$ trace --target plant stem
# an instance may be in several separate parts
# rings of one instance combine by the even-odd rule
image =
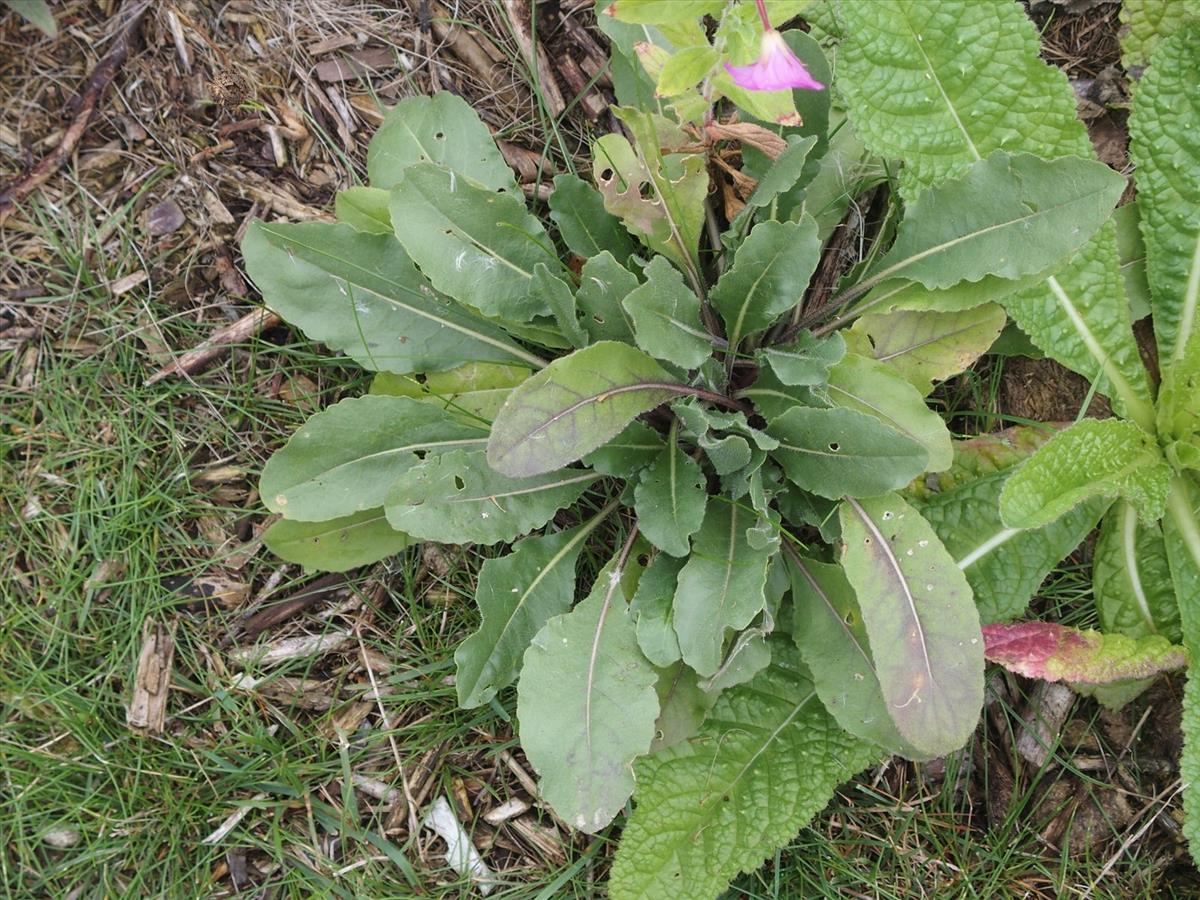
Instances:
[[[770,23],[768,14],[765,3],[765,0],[756,0],[757,8],[765,31],[769,31],[773,28]]]

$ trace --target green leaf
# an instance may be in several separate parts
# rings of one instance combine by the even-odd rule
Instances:
[[[881,4],[872,0],[844,0],[839,7],[839,80],[854,123],[865,144],[879,155],[902,159],[901,193],[910,199],[922,188],[960,175],[996,150],[1033,154],[1049,160],[1069,155],[1094,160],[1092,145],[1076,114],[1076,97],[1064,74],[1039,58],[1040,43],[1036,27],[1017,3],[944,0],[935,4],[907,0]],[[1113,398],[1115,407],[1149,429],[1153,414],[1147,378],[1131,335],[1112,229],[1109,223],[1046,283],[1006,298],[1003,305],[1036,346],[1067,367],[1091,379],[1104,378],[1098,390]]]
[[[843,496],[870,497],[900,488],[926,469],[929,454],[922,445],[885,425],[872,416],[847,408],[822,409],[796,406],[772,421],[767,432],[780,440],[780,446],[771,453],[782,467],[790,480],[802,488],[824,497],[835,498]]]
[[[964,371],[989,349],[1005,327],[1007,316],[1002,308],[992,303],[959,312],[917,311],[897,311],[881,315],[862,316],[849,331],[853,350],[881,361],[916,387],[924,397],[931,392],[935,383]]]
[[[704,203],[709,184],[704,154],[661,152],[691,143],[685,133],[667,119],[631,108],[615,108],[614,113],[628,128],[636,143],[636,149],[621,135],[611,134],[600,137],[593,149],[593,175],[608,210],[621,218],[631,232],[643,238],[652,250],[666,255],[687,273],[694,286],[698,281],[698,246],[704,219]]]
[[[1120,500],[1104,518],[1093,556],[1093,591],[1103,630],[1137,638],[1161,634],[1172,640],[1179,640],[1179,612],[1161,527],[1157,522],[1147,525],[1139,524],[1135,509],[1129,504]]]
[[[655,738],[651,745],[651,753],[679,744],[695,735],[716,700],[716,696],[699,688],[697,674],[680,661],[674,663],[660,671],[656,688],[661,712],[655,726]]]
[[[340,572],[379,561],[400,552],[413,543],[409,536],[390,528],[382,509],[371,509],[340,518],[322,522],[301,522],[282,520],[275,522],[263,533],[263,542],[270,551],[286,561],[303,565],[306,570]]]
[[[1130,153],[1136,164],[1140,224],[1146,247],[1146,265],[1160,366],[1165,371],[1182,360],[1196,327],[1200,294],[1200,186],[1195,175],[1200,168],[1200,100],[1194,76],[1200,64],[1200,21],[1163,40],[1138,88],[1130,125]],[[1191,9],[1200,20],[1200,2]]]
[[[550,218],[555,222],[564,241],[571,251],[586,260],[607,251],[618,260],[626,260],[635,250],[633,242],[616,217],[605,209],[603,196],[594,188],[573,174],[559,174],[554,179],[554,189],[549,198]]]
[[[1055,436],[1041,448],[1009,478],[1001,494],[1000,508],[1003,521],[1009,528],[1033,528],[1048,524],[1090,497],[1123,497],[1133,504],[1144,521],[1151,522],[1162,517],[1167,494],[1170,471],[1152,438],[1133,423],[1114,419],[1102,420],[1085,419]]]
[[[3,0],[7,6],[41,31],[47,37],[54,40],[59,32],[51,8],[46,0]]]
[[[1188,661],[1185,651],[1157,634],[1135,639],[1123,634],[1104,634],[1091,630],[1080,630],[1049,622],[1025,622],[1008,625],[998,624],[985,626],[986,658],[1020,675],[1050,681],[1065,681],[1087,685],[1106,685],[1133,679],[1142,679],[1185,666]]]
[[[589,596],[568,614],[551,618],[536,635],[526,653],[519,683],[517,712],[522,749],[541,777],[540,794],[563,820],[589,834],[599,831],[619,813],[634,789],[633,760],[650,749],[660,708],[655,690],[657,674],[638,649],[633,621],[620,588],[622,572],[612,564],[602,570]]]
[[[635,492],[635,507],[639,528],[649,541],[666,553],[678,557],[689,554],[689,537],[700,528],[704,519],[707,500],[706,478],[698,463],[672,441],[653,464],[641,472]]]
[[[348,224],[357,231],[373,234],[393,234],[389,205],[390,196],[388,192],[378,188],[355,186],[338,192],[335,198],[335,215],[339,221]]]
[[[950,433],[942,417],[927,406],[919,390],[894,371],[884,362],[850,353],[831,369],[823,392],[832,405],[858,411],[870,416],[924,447],[928,454],[925,471],[938,472],[950,467],[953,459],[953,447]]]
[[[897,278],[884,281],[874,288],[855,306],[854,311],[860,315],[870,311],[875,314],[883,314],[893,310],[934,311],[950,313],[972,309],[987,303],[1000,301],[1022,290],[1041,285],[1054,271],[1047,271],[1016,279],[1009,279],[988,275],[975,282],[962,281],[948,288],[931,290],[918,283]]]
[[[639,286],[638,277],[616,261],[607,250],[586,261],[582,269],[579,288],[576,295],[576,302],[582,314],[582,325],[593,341],[618,341],[626,343],[634,343],[633,325],[621,303],[627,295]]]
[[[1113,216],[1116,240],[1124,288],[1129,300],[1131,320],[1137,321],[1150,314],[1150,291],[1146,271],[1146,251],[1140,228],[1140,217],[1137,202],[1129,202],[1117,208]]]
[[[602,8],[601,15],[611,16],[626,22],[638,24],[671,24],[681,19],[709,15],[719,15],[725,5],[724,0],[615,0]]]
[[[579,322],[575,295],[573,290],[563,279],[552,273],[546,265],[540,262],[535,265],[531,288],[531,297],[549,308],[562,333],[575,348],[585,347],[590,341],[589,336]]]
[[[794,610],[793,634],[821,701],[842,727],[855,736],[910,759],[920,759],[923,755],[904,740],[889,715],[871,653],[861,612],[853,589],[840,566],[788,554]]]
[[[562,267],[551,249],[551,241],[537,218],[528,212],[522,199],[508,193],[491,190],[454,172],[428,163],[407,168],[391,192],[391,214],[396,237],[434,287],[489,316],[521,322],[548,312],[544,302],[530,295],[534,269],[539,262],[556,272]]]
[[[440,452],[453,448],[482,449],[487,442],[486,432],[477,426],[465,425],[433,405],[401,397],[369,396],[344,400],[311,417],[265,465],[259,491],[267,508],[291,520],[324,521],[378,506],[381,497],[398,477],[421,460],[417,453]]]
[[[368,369],[402,374],[449,369],[467,362],[492,362],[541,366],[542,361],[518,347],[496,326],[436,294],[393,237],[362,234],[347,225],[307,223],[297,225],[253,222],[241,245],[248,273],[263,294],[265,303],[312,338],[346,354]]]
[[[1020,427],[955,443],[953,468],[918,485],[932,489],[913,500],[968,579],[982,622],[1007,621],[1021,616],[1046,576],[1086,538],[1110,504],[1101,497],[1086,501],[1048,525],[1028,530],[1009,528],[1001,521],[999,500],[1004,484],[1015,468],[1049,437],[1039,429]]]
[[[516,678],[520,670],[523,656],[535,635],[551,617],[568,612],[575,598],[576,562],[587,538],[607,516],[607,509],[584,525],[554,534],[526,538],[516,543],[508,556],[486,560],[479,572],[475,600],[482,617],[479,629],[464,641],[455,652],[457,671],[455,682],[459,704],[462,708],[474,708],[487,703]]]
[[[456,95],[443,91],[431,96],[414,96],[403,99],[389,112],[368,145],[367,162],[368,179],[372,187],[387,190],[397,185],[409,167],[428,162],[440,165],[472,180],[493,191],[506,190],[518,193],[512,172],[494,142],[490,132],[470,105]]]
[[[919,751],[933,757],[961,748],[977,725],[983,698],[983,642],[969,584],[928,523],[900,497],[894,494],[860,500],[847,498],[840,508],[843,540],[842,566],[856,593],[888,711],[901,736]]]
[[[1168,458],[1179,468],[1200,468],[1195,460],[1200,453],[1200,403],[1197,399],[1200,394],[1200,330],[1193,330],[1181,355],[1170,362],[1164,373],[1157,401],[1157,423],[1160,442],[1164,444]]]
[[[1013,155],[998,151],[974,163],[963,175],[925,190],[909,204],[893,246],[868,277],[875,282],[900,275],[932,289],[947,288],[961,281],[977,281],[989,274],[1011,279],[1038,273],[1062,261],[1085,244],[1110,217],[1125,187],[1125,178],[1102,163],[1073,157],[1047,161],[1027,154]]]
[[[1186,22],[1200,19],[1200,2],[1196,0],[1123,0],[1120,10],[1120,20],[1122,24],[1121,46],[1122,64],[1128,70],[1136,74],[1136,69],[1146,66],[1159,42],[1177,30]]]
[[[708,506],[702,526],[692,539],[692,553],[679,574],[674,604],[674,623],[683,659],[701,675],[713,675],[721,665],[723,645],[727,629],[739,630],[747,626],[764,606],[767,562],[772,551],[756,550],[747,542],[746,528],[753,524],[753,518],[736,505],[724,502],[711,502]]]
[[[813,386],[825,384],[831,367],[838,363],[845,354],[845,344],[841,335],[836,332],[823,339],[815,338],[809,331],[803,331],[793,344],[766,348],[762,353],[763,359],[771,368],[780,381],[787,385],[800,386]]]
[[[514,387],[524,381],[531,372],[526,368],[485,363],[470,363],[448,371],[427,373],[423,381],[407,376],[381,372],[371,381],[370,394],[375,395],[407,397],[437,406],[456,414],[467,422],[490,423]]]
[[[678,575],[684,564],[684,560],[665,553],[657,553],[640,577],[631,605],[631,611],[635,617],[638,643],[644,655],[656,666],[666,667],[681,659],[681,653],[674,627],[673,607]]]
[[[746,201],[747,207],[751,209],[767,207],[781,195],[790,190],[799,182],[803,174],[811,152],[818,139],[816,135],[805,137],[793,136],[788,139],[788,146],[771,164],[759,180],[756,187]]]
[[[729,346],[734,349],[745,335],[764,329],[801,300],[817,263],[820,251],[815,220],[807,216],[799,222],[763,222],[756,225],[734,255],[733,267],[723,274],[708,298],[725,320]]]
[[[796,651],[781,643],[773,648],[773,663],[748,684],[722,694],[696,737],[638,762],[636,807],[624,830],[613,865],[609,888],[611,900],[648,900],[716,897],[738,871],[752,871],[774,850],[787,842],[828,802],[837,786],[874,760],[878,751],[842,731],[822,706]]]
[[[499,472],[516,477],[551,472],[606,444],[637,416],[689,390],[678,383],[650,357],[629,345],[603,341],[555,361],[514,390],[493,424],[487,452],[488,463]]]
[[[577,469],[566,469],[529,478],[511,478],[500,474],[488,466],[483,452],[450,451],[430,458],[401,475],[386,495],[385,507],[390,525],[421,539],[446,543],[473,543],[492,544],[513,539],[543,525],[560,509],[573,503],[597,477],[596,473]]]
[[[667,61],[658,78],[656,93],[662,97],[673,97],[690,90],[706,77],[720,61],[720,54],[715,48],[708,45],[684,48],[672,55]]]
[[[583,460],[585,465],[603,474],[625,479],[630,479],[636,476],[641,469],[649,465],[659,456],[665,445],[658,433],[644,423],[635,420],[620,433],[602,447],[585,456]]]
[[[647,281],[625,297],[621,304],[632,323],[637,345],[648,353],[686,369],[696,368],[713,353],[712,339],[701,322],[699,298],[685,286],[681,275],[664,257],[655,256],[645,270]]]

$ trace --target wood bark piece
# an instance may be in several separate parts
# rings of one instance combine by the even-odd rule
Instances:
[[[276,313],[264,308],[249,313],[230,325],[215,332],[206,340],[162,368],[146,379],[145,385],[150,386],[172,375],[192,375],[204,368],[219,356],[228,351],[231,345],[241,342],[265,330],[281,323],[281,319]]]
[[[86,81],[78,98],[78,105],[72,120],[65,130],[59,143],[26,174],[0,190],[0,226],[8,218],[18,205],[56,172],[73,152],[94,117],[105,91],[126,59],[138,28],[151,4],[146,2],[139,4],[128,4],[122,8],[126,22],[112,48],[101,60]]]
[[[533,29],[533,10],[530,0],[504,0],[504,6],[513,29],[514,35],[530,72],[536,74],[539,89],[549,113],[556,119],[566,110],[566,103],[556,82],[545,51],[536,41]]]
[[[590,78],[571,55],[565,53],[555,58],[555,66],[570,90],[578,99],[578,103],[588,117],[593,120],[599,119],[609,107],[607,101],[596,92],[594,86],[589,86]]]
[[[127,711],[127,724],[131,729],[148,734],[160,734],[164,729],[173,662],[175,625],[167,626],[148,617],[143,625],[143,642],[134,679],[133,692]]]
[[[461,62],[468,66],[502,103],[514,109],[521,108],[522,98],[505,74],[501,61],[505,56],[483,35],[475,36],[455,23],[455,16],[434,0],[408,0],[410,6],[421,18],[423,27],[426,22],[438,40],[447,46]]]
[[[1063,683],[1039,682],[1034,690],[1030,703],[1030,710],[1024,717],[1025,722],[1018,735],[1016,747],[1021,757],[1038,768],[1045,764],[1057,740],[1075,699],[1075,693]]]

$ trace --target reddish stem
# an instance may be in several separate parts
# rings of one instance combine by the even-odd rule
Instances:
[[[765,31],[769,31],[772,29],[766,7],[765,0],[755,0],[760,17]]]

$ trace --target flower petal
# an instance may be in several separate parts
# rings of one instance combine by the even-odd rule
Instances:
[[[822,90],[824,85],[812,78],[803,63],[797,58],[778,31],[771,29],[763,34],[761,55],[755,63],[747,66],[733,66],[726,63],[725,68],[737,85],[747,90],[766,91],[793,89]]]

